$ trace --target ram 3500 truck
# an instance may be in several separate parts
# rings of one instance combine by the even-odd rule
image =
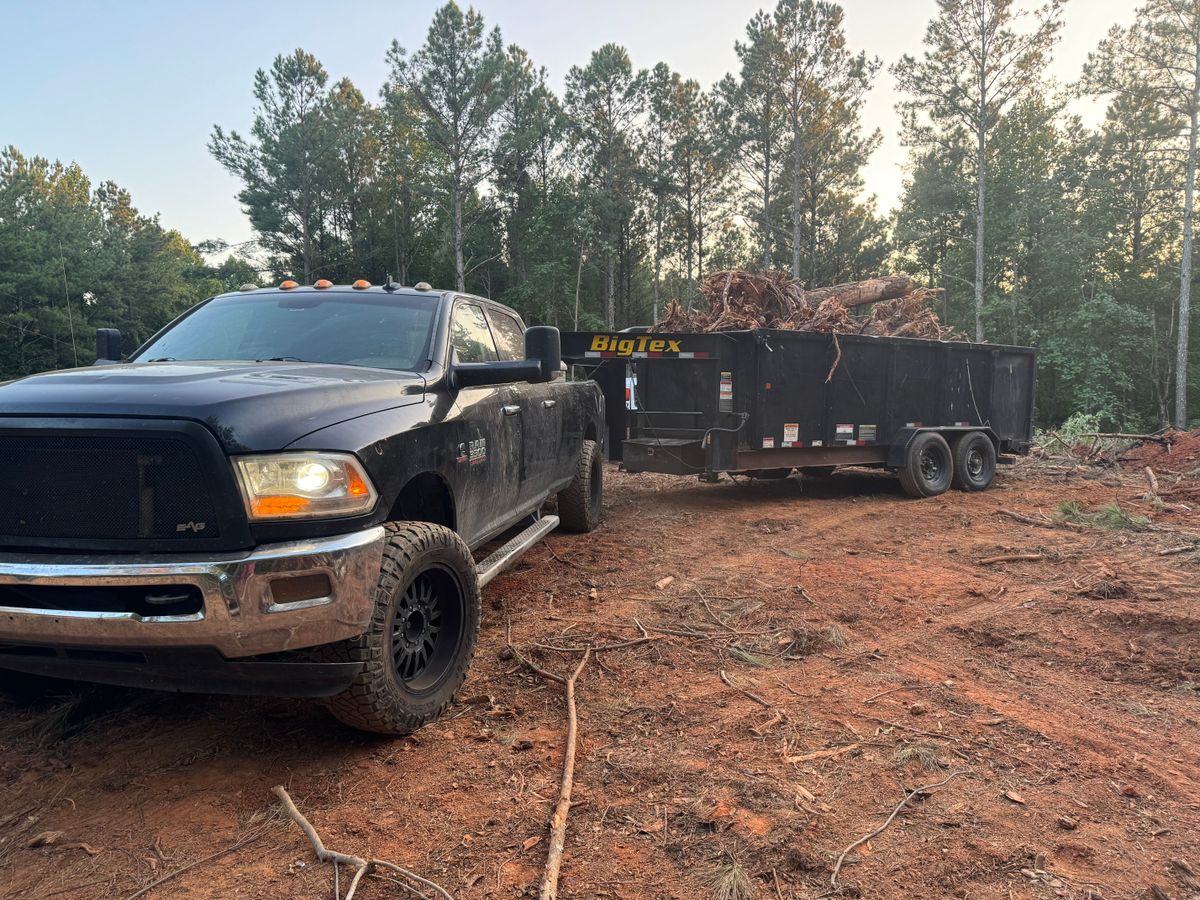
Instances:
[[[36,375],[0,385],[0,684],[14,673],[172,690],[322,697],[338,719],[359,729],[406,734],[443,711],[464,678],[477,641],[481,587],[555,526],[590,532],[601,516],[603,399],[595,383],[564,380],[557,329],[525,326],[516,312],[486,299],[396,284],[304,287],[285,281],[278,289],[245,288],[213,298],[188,311],[121,363],[117,332],[98,332],[98,366]],[[477,563],[475,550],[520,529],[504,546]],[[543,505],[557,494],[557,515],[542,515]]]

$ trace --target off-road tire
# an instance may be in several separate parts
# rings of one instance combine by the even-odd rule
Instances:
[[[937,432],[920,432],[909,445],[905,463],[899,470],[899,478],[904,491],[912,497],[925,498],[940,495],[950,488],[954,473],[953,456],[947,441]]]
[[[990,486],[996,473],[997,461],[995,448],[991,440],[985,433],[977,431],[965,434],[959,437],[952,443],[953,465],[953,486],[957,489],[970,492],[986,490]]]
[[[558,513],[561,525],[565,530],[581,533],[591,532],[599,525],[602,515],[603,467],[599,445],[594,440],[584,440],[575,474],[569,485],[557,494]]]
[[[323,648],[330,659],[363,662],[362,670],[350,686],[324,703],[341,723],[364,731],[394,735],[408,734],[442,714],[463,682],[476,648],[481,614],[479,585],[474,561],[468,547],[454,531],[443,526],[419,522],[386,523],[388,534],[370,622],[365,634]],[[401,678],[395,657],[396,617],[407,593],[424,574],[444,587],[450,597],[450,583],[457,583],[460,611],[457,625],[437,634],[437,641],[454,639],[454,646],[446,645],[443,671],[431,673],[431,684],[407,683]],[[436,641],[432,654],[438,654],[440,645]]]

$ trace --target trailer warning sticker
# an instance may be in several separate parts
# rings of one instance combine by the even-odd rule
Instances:
[[[836,424],[836,436],[838,440],[853,439],[855,430],[855,426],[852,424]]]
[[[874,442],[877,438],[877,426],[873,424],[864,424],[859,426],[859,440],[865,442]]]
[[[719,391],[719,412],[732,412],[733,408],[733,387],[732,372],[726,371],[720,372]]]
[[[786,448],[791,447],[799,441],[798,434],[799,427],[797,423],[785,423],[783,427],[783,438],[781,446]]]
[[[773,436],[769,437],[764,437],[762,441],[762,449],[773,449],[775,446],[775,440]]]

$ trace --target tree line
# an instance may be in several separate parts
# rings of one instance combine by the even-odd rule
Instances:
[[[568,327],[611,328],[656,320],[669,298],[692,302],[705,275],[729,267],[785,269],[811,287],[905,269],[943,290],[938,311],[944,320],[980,340],[1040,346],[1039,421],[1055,424],[1078,412],[1107,427],[1129,429],[1187,422],[1187,388],[1199,386],[1189,359],[1190,289],[1200,63],[1200,0],[1148,0],[1130,28],[1113,28],[1072,85],[1056,85],[1045,74],[1061,29],[1063,0],[940,0],[921,47],[889,64],[849,46],[842,7],[823,0],[782,0],[751,18],[736,45],[735,70],[707,87],[661,63],[639,70],[623,47],[607,43],[571,69],[557,92],[544,69],[475,11],[450,2],[438,10],[420,47],[390,46],[387,80],[373,99],[303,49],[279,56],[253,79],[253,122],[245,135],[216,125],[208,149],[240,182],[239,198],[257,239],[213,267],[204,258],[220,244],[194,245],[137,212],[115,184],[92,188],[79,169],[7,151],[0,161],[0,327],[13,341],[0,347],[0,373],[19,374],[90,358],[69,329],[115,324],[139,339],[188,303],[244,280],[425,281],[492,296],[518,308],[528,320]],[[902,90],[897,123],[910,157],[902,197],[888,215],[863,193],[862,170],[882,138],[862,123],[863,102],[882,75]],[[1098,127],[1088,129],[1068,108],[1075,96],[1101,97],[1107,112]]]

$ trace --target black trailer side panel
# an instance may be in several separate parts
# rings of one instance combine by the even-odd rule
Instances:
[[[711,334],[659,334],[638,337],[570,332],[563,335],[564,357],[582,365],[628,361],[637,379],[638,410],[628,418],[630,442],[655,471],[693,472],[700,457],[707,471],[836,464],[840,458],[829,454],[854,446],[853,458],[858,463],[888,460],[888,447],[902,444],[915,428],[987,429],[1004,453],[1026,453],[1031,442],[1036,360],[1034,349],[929,340],[766,330]],[[684,466],[682,445],[694,441]],[[610,411],[624,416],[624,408],[611,404]]]

